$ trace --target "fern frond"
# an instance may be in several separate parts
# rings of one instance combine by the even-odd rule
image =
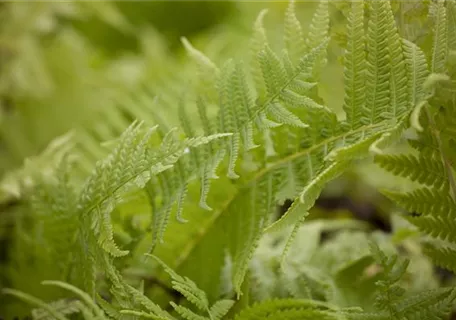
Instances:
[[[283,104],[301,106],[321,107],[303,94],[294,93],[286,88],[301,77],[310,77],[312,67],[325,44],[325,40],[321,45],[314,49],[299,62],[298,66],[294,67],[292,74],[288,75],[283,63],[267,45],[260,53],[260,60],[264,78],[267,88],[266,100],[259,105],[254,106],[240,65],[234,66],[229,61],[221,71],[220,83],[218,86],[220,95],[219,132],[232,132],[228,147],[230,156],[228,171],[228,178],[238,178],[235,167],[239,155],[241,135],[244,141],[244,148],[248,150],[255,146],[253,142],[253,129],[252,125],[257,116],[261,116],[266,113],[272,116],[281,123],[289,124],[301,127],[305,126],[300,119],[285,108],[278,100],[283,100]],[[205,166],[202,170],[202,189],[201,206],[209,208],[204,200],[208,194],[210,178],[215,172],[215,166]],[[185,125],[187,135],[194,134],[187,124]],[[179,112],[184,122],[189,118],[184,113]],[[219,163],[223,155],[219,155],[214,163]]]
[[[385,254],[375,243],[371,242],[370,245],[372,254],[375,259],[384,269],[384,278],[376,283],[380,291],[375,301],[376,307],[387,312],[391,317],[395,316],[397,304],[405,294],[405,290],[397,284],[397,283],[404,274],[410,261],[406,260],[398,262],[398,256],[395,255],[388,257]]]
[[[125,310],[121,310],[120,313],[122,315],[128,315],[137,317],[141,317],[149,319],[158,320],[167,320],[168,318],[157,316],[153,314],[142,311],[133,310],[123,309]]]
[[[148,312],[139,312],[142,314],[162,320],[164,319],[169,320],[176,320],[169,313],[153,302],[140,291],[128,284],[127,284],[125,280],[115,268],[112,263],[106,262],[105,265],[105,271],[111,283],[110,291],[119,303],[123,309],[129,308],[130,309],[139,306]],[[122,309],[117,312],[122,313]],[[105,252],[105,258],[108,256]]]
[[[208,72],[217,72],[218,69],[214,63],[207,57],[201,52],[193,47],[188,40],[184,37],[182,37],[181,40],[185,48],[190,55],[198,64],[201,68],[207,69]]]
[[[169,221],[172,209],[173,209],[174,198],[175,194],[173,193],[172,186],[173,178],[169,172],[165,171],[147,184],[146,187],[146,191],[150,202],[151,201],[159,194],[161,195],[162,206],[158,208],[151,202],[151,206],[153,210],[152,222],[151,226],[152,230],[152,248],[156,243],[158,241],[162,242],[164,232]]]
[[[324,0],[320,0],[317,8],[310,24],[308,36],[306,37],[306,41],[307,49],[313,48],[317,46],[321,43],[321,40],[327,37],[329,33],[329,14],[328,1]]]
[[[453,231],[456,226],[456,223],[452,220],[440,217],[421,217],[417,218],[409,217],[406,219],[419,228],[419,230],[423,232],[436,239],[440,239],[452,243],[456,243],[456,238],[454,235]]]
[[[57,310],[63,314],[66,315],[77,313],[80,311],[78,305],[77,300],[62,299],[48,303],[52,308]],[[37,309],[32,309],[31,313],[34,320],[51,320],[55,318],[48,312],[41,308]]]
[[[264,27],[264,19],[269,10],[263,9],[258,15],[254,23],[253,28],[253,34],[251,39],[250,48],[250,54],[252,58],[251,64],[251,71],[258,97],[262,97],[265,93],[265,89],[262,77],[261,65],[257,58],[260,51],[264,49],[265,44],[266,46],[267,40],[266,31]]]
[[[287,109],[291,107],[302,107],[302,113],[308,113],[307,108],[316,109],[323,113],[328,114],[329,121],[335,119],[335,115],[326,108],[320,105],[307,96],[308,92],[306,86],[310,87],[313,67],[326,46],[328,39],[321,39],[320,44],[303,57],[295,66],[285,58],[280,59],[264,42],[260,50],[259,59],[262,69],[264,83],[268,86],[264,96],[259,96],[256,104],[252,104],[252,99],[245,83],[242,67],[229,62],[221,71],[219,90],[221,105],[219,114],[220,124],[219,130],[234,132],[230,142],[222,147],[229,149],[230,157],[228,168],[229,177],[236,177],[234,170],[239,154],[241,137],[243,137],[244,150],[252,148],[253,124],[257,123],[258,129],[263,130],[262,126],[267,120],[266,116],[274,117],[278,124],[289,124],[303,126],[303,121]],[[257,209],[246,204],[246,209],[249,213],[249,223],[243,223],[241,228],[244,232],[235,231],[240,237],[238,242],[231,248],[234,258],[233,280],[236,284],[235,288],[239,289],[245,273],[247,263],[253,253],[255,246],[259,238],[262,227],[275,204],[273,198],[274,193],[263,187],[268,185],[267,181],[275,181],[274,175],[265,175],[257,182],[248,183],[246,194],[255,201],[240,195],[237,201],[245,201],[249,204],[262,199]],[[227,212],[233,210],[238,204],[234,202],[227,207]],[[312,154],[306,155],[305,160],[317,161]],[[240,216],[232,219],[241,221],[248,218]],[[293,197],[297,196],[297,190],[293,190]],[[313,152],[318,153],[321,149],[315,148]],[[264,198],[260,198],[263,193],[268,195]],[[277,174],[283,169],[277,167]],[[261,26],[257,25],[259,31],[263,30]],[[314,164],[306,164],[306,169]],[[294,188],[298,188],[302,184],[297,184]],[[305,182],[307,174],[302,178]],[[256,86],[257,93],[260,87]],[[269,134],[264,131],[265,137]],[[269,148],[264,148],[268,153]],[[296,167],[302,168],[297,163]]]
[[[411,103],[412,107],[416,106],[425,99],[426,93],[424,84],[429,73],[426,58],[424,52],[415,44],[407,40],[403,39],[403,46],[406,63],[409,76],[409,80],[408,89],[410,90],[409,95],[411,98]]]
[[[134,124],[123,134],[117,147],[106,160],[99,163],[81,191],[80,210],[86,218],[92,212],[96,212],[92,219],[92,224],[100,245],[107,251],[116,256],[126,255],[128,251],[119,250],[113,241],[112,229],[110,219],[110,213],[113,209],[115,200],[114,195],[117,190],[123,187],[128,183],[142,175],[144,179],[149,179],[145,176],[150,168],[147,168],[146,147],[152,131],[149,131],[141,136],[140,127]]]
[[[288,184],[291,178],[298,179],[294,185],[298,188],[301,186],[312,185],[313,189],[308,189],[309,193],[305,206],[312,206],[314,201],[319,194],[326,181],[342,173],[344,169],[348,167],[348,162],[336,162],[325,171],[326,167],[323,159],[327,153],[351,135],[358,135],[365,127],[361,128],[357,131],[346,133],[337,129],[337,122],[334,126],[334,114],[319,118],[319,124],[324,128],[330,128],[334,130],[330,132],[314,127],[307,128],[313,132],[316,128],[319,135],[305,135],[304,146],[309,145],[286,158],[271,164],[260,173],[234,196],[223,210],[217,214],[216,220],[212,226],[198,242],[192,244],[190,251],[193,257],[200,256],[202,260],[205,252],[216,254],[213,249],[226,243],[233,243],[230,251],[234,261],[232,272],[236,277],[236,283],[240,284],[245,274],[245,266],[256,246],[260,233],[271,210],[270,204],[274,205],[277,202],[269,200],[282,192],[281,199],[292,199],[301,195],[302,189],[291,190]],[[296,215],[285,215],[279,224],[274,227],[281,227],[296,224],[306,209],[296,211]],[[222,239],[216,231],[221,225],[225,225],[230,231],[226,233],[230,237]],[[192,277],[200,283],[208,276],[192,269]],[[289,171],[290,165],[297,169],[294,177],[290,177]],[[259,191],[268,196],[259,196],[263,201],[255,200]],[[181,268],[188,271],[190,266],[186,262]],[[217,257],[217,261],[223,262],[223,254]],[[208,283],[205,291],[214,290]],[[320,114],[327,115],[323,109]],[[221,272],[218,268],[213,272]],[[283,191],[285,187],[288,191]],[[282,222],[286,222],[281,226]]]
[[[440,0],[436,2],[436,4],[434,20],[433,49],[432,53],[431,64],[431,72],[436,73],[445,73],[445,69],[446,63],[448,46],[447,31],[447,14],[444,1]]]
[[[301,300],[283,299],[281,300],[270,300],[256,304],[240,312],[235,318],[235,320],[247,320],[267,318],[270,319],[328,319],[343,319],[343,317],[339,316],[335,310],[325,304],[310,300]]]
[[[199,77],[199,81],[201,85],[208,93],[212,94],[214,88],[215,90],[214,84],[217,80],[219,76],[220,71],[216,64],[208,58],[205,54],[193,47],[189,41],[185,37],[181,37],[181,41],[188,55],[195,61],[198,68]],[[212,92],[208,90],[212,88]]]
[[[97,294],[96,300],[98,304],[100,307],[109,318],[117,320],[121,319],[122,315],[120,311],[121,310],[116,310],[111,304],[102,298],[98,295]]]
[[[202,316],[199,315],[195,313],[189,309],[185,307],[178,305],[173,302],[170,302],[171,305],[174,309],[183,319],[190,320],[205,320],[209,319],[209,318]]]
[[[306,46],[304,39],[301,25],[295,14],[295,1],[291,0],[288,5],[285,13],[284,32],[285,44],[291,59],[294,62],[298,60],[303,54],[305,50]]]
[[[450,246],[431,243],[424,243],[424,247],[423,249],[426,254],[427,255],[432,258],[433,261],[436,265],[451,271],[454,272],[456,271],[456,250]]]
[[[76,205],[77,195],[70,181],[69,171],[72,167],[69,163],[68,157],[64,157],[55,169],[54,178],[50,180],[43,176],[34,178],[36,187],[30,192],[29,199],[31,207],[42,222],[43,234],[43,239],[52,260],[54,260],[59,267],[62,274],[67,274],[69,261],[71,261],[72,251],[74,251],[74,238],[77,232],[78,226]]]
[[[449,315],[452,312],[456,295],[454,288],[439,288],[441,289],[431,290],[419,293],[402,300],[398,305],[396,311],[396,318],[404,317],[407,319],[430,319],[434,320],[443,319]]]
[[[447,6],[447,22],[448,44],[448,49],[451,55],[451,50],[455,50],[456,48],[456,5],[455,1],[451,0],[446,2]]]
[[[204,291],[198,288],[194,282],[186,277],[183,277],[179,275],[162,261],[158,258],[154,256],[151,256],[164,268],[165,272],[171,276],[172,280],[172,284],[174,289],[179,292],[189,301],[201,310],[204,311],[209,311],[209,305],[207,297]]]
[[[0,183],[0,202],[4,202],[12,198],[20,198],[27,189],[32,189],[36,183],[35,179],[42,174],[47,177],[51,177],[61,162],[63,157],[70,154],[74,151],[75,143],[74,133],[71,132],[54,139],[50,142],[42,153],[34,157],[29,158],[25,160],[23,166],[19,169],[7,173],[2,179]]]
[[[354,79],[355,74],[354,67],[358,64],[363,65],[363,48],[362,33],[356,41],[356,57],[348,49],[345,61],[346,82],[351,83],[350,91],[345,92],[352,99],[347,98],[345,106],[347,112],[355,112],[358,108],[360,116],[355,116],[356,112],[346,117],[352,123],[347,125],[351,130],[344,124],[334,129],[335,146],[328,150],[325,156],[328,161],[326,165],[301,193],[300,200],[305,202],[310,208],[325,184],[343,172],[349,165],[349,160],[365,157],[374,142],[378,145],[395,140],[403,129],[405,116],[410,109],[410,105],[407,87],[408,83],[403,76],[405,72],[405,58],[402,52],[402,43],[397,33],[391,9],[387,1],[378,1],[370,4],[372,18],[369,22],[367,37],[367,61],[366,87],[359,73],[355,75],[360,78]],[[362,4],[354,3],[349,21],[354,33],[355,28],[362,30],[363,13]],[[363,96],[352,100],[356,91],[367,91],[366,104]],[[392,104],[389,97],[390,85],[395,85],[395,99]],[[398,56],[394,62],[394,65],[390,63],[388,50],[396,50],[394,54]],[[388,48],[388,42],[391,37],[392,44]],[[354,50],[355,43],[349,42]],[[340,134],[346,130],[346,135]],[[394,76],[396,80],[389,78]],[[389,123],[384,120],[390,119]]]
[[[56,319],[59,320],[67,320],[69,319],[65,316],[63,312],[59,311],[55,306],[48,304],[42,300],[38,299],[33,296],[15,289],[2,289],[2,293],[4,294],[8,294],[16,297],[30,304],[45,310]]]
[[[371,18],[369,19],[367,37],[367,46],[368,50],[367,59],[366,90],[366,104],[363,110],[362,124],[375,123],[392,117],[388,107],[390,104],[389,89],[390,87],[389,82],[391,66],[388,45],[388,30],[394,28],[391,24],[389,17],[392,13],[386,1],[369,2],[370,8]]]
[[[79,210],[86,219],[92,212],[96,213],[91,217],[93,229],[101,247],[114,256],[123,256],[129,252],[118,249],[113,240],[112,228],[110,220],[110,214],[118,200],[118,194],[125,192],[133,187],[143,188],[152,175],[156,175],[170,168],[184,155],[187,148],[194,148],[208,143],[215,139],[226,136],[228,134],[218,134],[208,137],[202,137],[188,138],[182,142],[175,139],[170,131],[164,138],[161,146],[157,149],[152,149],[149,141],[152,133],[156,128],[143,132],[140,125],[134,123],[122,135],[117,146],[108,157],[97,164],[92,174],[87,180],[80,195]],[[155,224],[161,227],[154,231],[160,233],[166,226],[168,213],[162,216],[163,222]]]
[[[233,286],[238,296],[242,295],[241,286],[248,268],[248,263],[250,260],[260,239],[262,230],[264,226],[265,220],[272,208],[264,206],[265,198],[265,189],[255,183],[254,186],[244,195],[247,196],[243,199],[246,203],[244,206],[248,211],[253,213],[240,227],[236,234],[237,240],[232,247],[232,254],[234,253],[232,278]],[[236,210],[237,204],[232,204],[231,210]],[[249,246],[245,246],[246,242]]]
[[[105,318],[104,312],[94,303],[92,299],[88,294],[76,287],[67,283],[59,281],[43,281],[42,284],[45,285],[52,285],[63,288],[76,294],[81,300],[82,301],[86,303],[86,305],[92,309],[91,312],[95,313],[95,317],[99,319],[101,319]]]
[[[389,29],[387,31],[389,56],[391,60],[391,72],[389,81],[390,85],[390,109],[388,112],[393,119],[397,119],[407,113],[410,109],[409,85],[408,75],[406,67],[406,60],[404,54],[404,49],[403,42],[399,35],[389,1],[386,4],[386,9],[388,13],[385,23]]]
[[[329,23],[330,19],[329,12],[329,2],[326,0],[320,0],[309,27],[309,31],[306,40],[306,48],[308,49],[313,48],[317,46],[321,43],[321,40],[326,38],[329,34]],[[325,52],[322,52],[317,59],[315,71],[314,69],[313,74],[315,78],[318,72],[326,63],[326,59]]]
[[[212,210],[207,203],[207,197],[210,187],[211,179],[214,177],[209,175],[216,170],[216,167],[209,167],[211,162],[206,163],[208,155],[206,154],[208,150],[203,149],[201,150],[193,150],[190,154],[191,163],[187,166],[181,162],[179,168],[181,172],[178,174],[178,179],[179,178],[183,188],[189,181],[184,175],[186,171],[190,171],[194,168],[199,168],[199,175],[201,182],[201,187],[200,206],[208,210]],[[183,103],[181,100],[179,116],[181,124],[183,125],[185,134],[190,138],[195,136],[195,132],[189,121],[189,117]],[[175,199],[169,198],[164,201],[169,211],[171,209]],[[203,122],[205,121],[204,117],[205,113],[200,113]],[[215,162],[215,166],[219,164],[219,162]],[[169,194],[175,194],[173,192],[169,192]],[[231,128],[222,128],[225,129],[233,129]],[[228,132],[234,132],[232,130]],[[229,138],[233,140],[233,137]],[[182,172],[183,168],[185,172]]]
[[[456,205],[449,194],[437,190],[424,187],[412,191],[406,194],[387,191],[384,192],[388,197],[397,202],[410,212],[416,212],[421,214],[430,216],[435,215],[443,217],[446,216],[450,216],[456,213]]]
[[[278,95],[287,82],[287,73],[285,68],[282,62],[279,58],[271,49],[267,44],[261,52],[260,50],[259,59],[263,76],[267,91],[268,96],[272,97]]]
[[[303,123],[298,117],[289,111],[284,107],[280,104],[276,103],[277,104],[271,104],[266,111],[277,121],[280,123],[288,124],[289,125],[304,128],[308,127],[308,125]]]
[[[219,120],[221,132],[230,132],[234,133],[230,140],[229,152],[230,156],[229,166],[227,176],[233,179],[240,177],[235,172],[234,168],[239,155],[240,141],[240,134],[239,130],[240,124],[238,121],[237,114],[239,108],[244,110],[243,115],[246,113],[249,106],[237,106],[237,101],[233,98],[238,88],[233,76],[234,72],[234,68],[230,62],[228,62],[223,69],[221,82],[219,86],[220,88],[220,107]]]
[[[360,121],[365,102],[365,92],[364,88],[365,84],[365,47],[364,24],[364,1],[353,1],[351,5],[352,6],[350,14],[348,18],[348,41],[344,56],[344,83],[345,91],[344,104],[343,108],[346,113],[347,122],[352,130],[364,124]]]
[[[442,190],[442,192],[447,192],[449,189],[448,180],[444,172],[444,167],[440,159],[431,158],[422,156],[417,157],[413,155],[400,154],[398,155],[380,155],[375,158],[375,162],[381,167],[395,175],[403,177],[427,186]]]
[[[219,300],[212,305],[209,311],[209,313],[213,320],[220,320],[227,314],[234,304],[235,302],[232,300]]]
[[[237,63],[233,74],[233,78],[234,96],[237,100],[238,109],[237,109],[239,113],[238,117],[240,123],[246,123],[246,124],[241,133],[244,141],[244,147],[246,151],[259,147],[255,143],[253,139],[253,123],[249,120],[253,118],[255,106],[253,97],[245,76],[243,68],[243,63]]]

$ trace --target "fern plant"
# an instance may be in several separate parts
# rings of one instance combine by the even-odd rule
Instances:
[[[439,2],[433,7],[433,47],[431,59],[428,67],[424,52],[418,52],[421,58],[422,71],[415,77],[420,85],[421,99],[417,101],[417,106],[412,118],[412,125],[418,134],[407,141],[412,149],[409,153],[376,155],[375,161],[383,168],[395,175],[403,177],[412,183],[416,187],[410,190],[396,191],[384,191],[385,195],[402,207],[407,210],[406,218],[424,234],[429,236],[425,246],[427,252],[436,264],[454,271],[454,266],[452,258],[454,239],[453,213],[455,209],[456,189],[454,174],[454,137],[452,133],[455,127],[454,122],[455,107],[454,102],[454,64],[452,60],[454,45],[452,30],[453,26],[450,20],[454,15],[455,5],[452,1],[446,4]]]
[[[399,259],[392,237],[368,231],[364,224],[308,220],[315,202],[329,182],[375,155],[376,164],[423,187],[407,192],[383,192],[391,199],[414,213],[405,218],[430,238],[412,248],[423,248],[436,264],[455,271],[453,216],[456,198],[454,171],[454,59],[456,5],[453,0],[429,2],[430,42],[415,43],[397,17],[404,7],[388,0],[343,2],[335,8],[345,22],[342,60],[344,93],[341,116],[320,97],[323,73],[328,63],[328,48],[333,48],[331,21],[334,9],[329,1],[320,1],[305,33],[296,15],[296,5],[292,0],[285,10],[283,45],[280,51],[267,35],[265,24],[268,10],[261,11],[255,21],[250,46],[250,56],[219,63],[208,57],[186,38],[180,39],[197,72],[185,85],[165,86],[149,91],[147,87],[101,99],[110,102],[89,125],[76,128],[74,136],[57,139],[42,156],[7,176],[2,185],[6,199],[18,199],[16,225],[7,273],[14,288],[3,290],[36,306],[33,318],[65,319],[74,312],[85,319],[259,319],[443,319],[451,313],[456,295],[453,287],[410,286],[420,276],[407,270],[408,260]],[[387,147],[408,148],[400,144],[404,135],[410,142],[411,154],[388,155]],[[429,261],[418,254],[429,278],[438,283],[430,269]],[[55,286],[39,299],[33,297],[41,292],[40,283]],[[165,117],[161,110],[174,107],[175,116]],[[330,240],[323,242],[322,232],[331,233]],[[277,208],[287,207],[282,215]]]

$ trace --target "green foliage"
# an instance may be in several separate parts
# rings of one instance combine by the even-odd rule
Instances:
[[[31,311],[33,319],[138,319],[142,318],[202,320],[247,319],[444,319],[451,314],[456,296],[453,286],[444,286],[433,271],[434,264],[456,272],[456,225],[455,141],[456,121],[454,65],[456,4],[454,0],[422,2],[417,8],[395,1],[346,1],[336,4],[323,0],[317,3],[306,27],[299,24],[298,3],[291,1],[285,9],[283,45],[267,29],[267,21],[277,10],[263,10],[257,15],[249,45],[239,40],[239,52],[230,56],[219,42],[237,41],[215,36],[213,47],[203,53],[204,40],[180,38],[187,57],[173,57],[153,31],[136,30],[116,4],[81,5],[42,5],[46,17],[59,25],[62,18],[73,19],[65,9],[85,10],[123,33],[137,33],[143,51],[129,63],[116,58],[105,59],[80,31],[64,25],[55,28],[56,38],[45,40],[32,13],[14,3],[5,7],[13,13],[2,32],[10,44],[17,22],[30,16],[32,25],[20,30],[18,52],[0,78],[0,97],[12,96],[16,104],[10,123],[2,120],[2,138],[9,147],[26,140],[36,129],[15,136],[14,124],[27,122],[27,113],[20,109],[34,101],[54,106],[80,91],[88,112],[71,110],[81,117],[60,127],[36,137],[35,148],[71,127],[74,131],[52,141],[43,153],[25,161],[24,167],[7,172],[1,183],[1,203],[15,223],[9,236],[8,260],[2,268],[9,288],[2,291],[37,307]],[[341,175],[358,171],[374,154],[374,162],[395,176],[390,184],[404,189],[381,192],[408,212],[402,215],[408,223],[400,230],[395,225],[391,235],[371,230],[370,224],[350,219],[314,219],[315,203]],[[59,66],[52,67],[59,52],[76,51],[61,42],[79,39],[80,63],[89,68],[73,72],[66,81],[56,82]],[[329,72],[337,71],[343,87],[339,110],[332,108],[323,93]],[[8,298],[6,316],[31,314],[29,309]],[[4,164],[37,153],[18,149],[12,157],[1,157]],[[413,29],[418,22],[431,26],[419,41]],[[404,15],[424,11],[411,26]],[[339,45],[333,42],[335,32],[344,29],[345,34]],[[395,216],[390,202],[381,202],[388,216]],[[119,72],[131,62],[137,75]],[[341,56],[342,67],[338,67],[329,52]],[[58,112],[48,110],[45,117],[48,124]],[[29,86],[35,74],[40,86]],[[84,83],[87,78],[103,88]],[[357,180],[369,185],[366,177]]]
[[[454,163],[456,159],[454,152],[454,117],[456,108],[454,102],[454,65],[448,60],[448,51],[453,50],[454,44],[449,43],[448,38],[454,37],[454,30],[447,25],[453,25],[447,21],[449,15],[454,14],[454,2],[449,2],[447,7],[443,2],[437,2],[434,7],[433,18],[433,46],[429,70],[428,72],[423,53],[419,53],[423,71],[417,74],[416,80],[420,94],[420,100],[415,100],[416,110],[412,123],[417,131],[417,135],[408,140],[413,152],[405,154],[380,155],[376,156],[376,162],[383,168],[414,183],[416,187],[411,190],[395,191],[384,191],[385,195],[407,210],[406,218],[422,232],[430,236],[425,245],[425,251],[434,260],[437,265],[453,270],[452,263],[451,249],[454,244],[454,219],[456,192],[454,176]]]
[[[275,319],[340,319],[336,315],[338,314],[328,306],[311,301],[301,300],[292,300],[282,299],[277,301],[271,300],[260,304],[254,305],[250,308],[244,310],[234,319],[244,320],[264,318]]]

